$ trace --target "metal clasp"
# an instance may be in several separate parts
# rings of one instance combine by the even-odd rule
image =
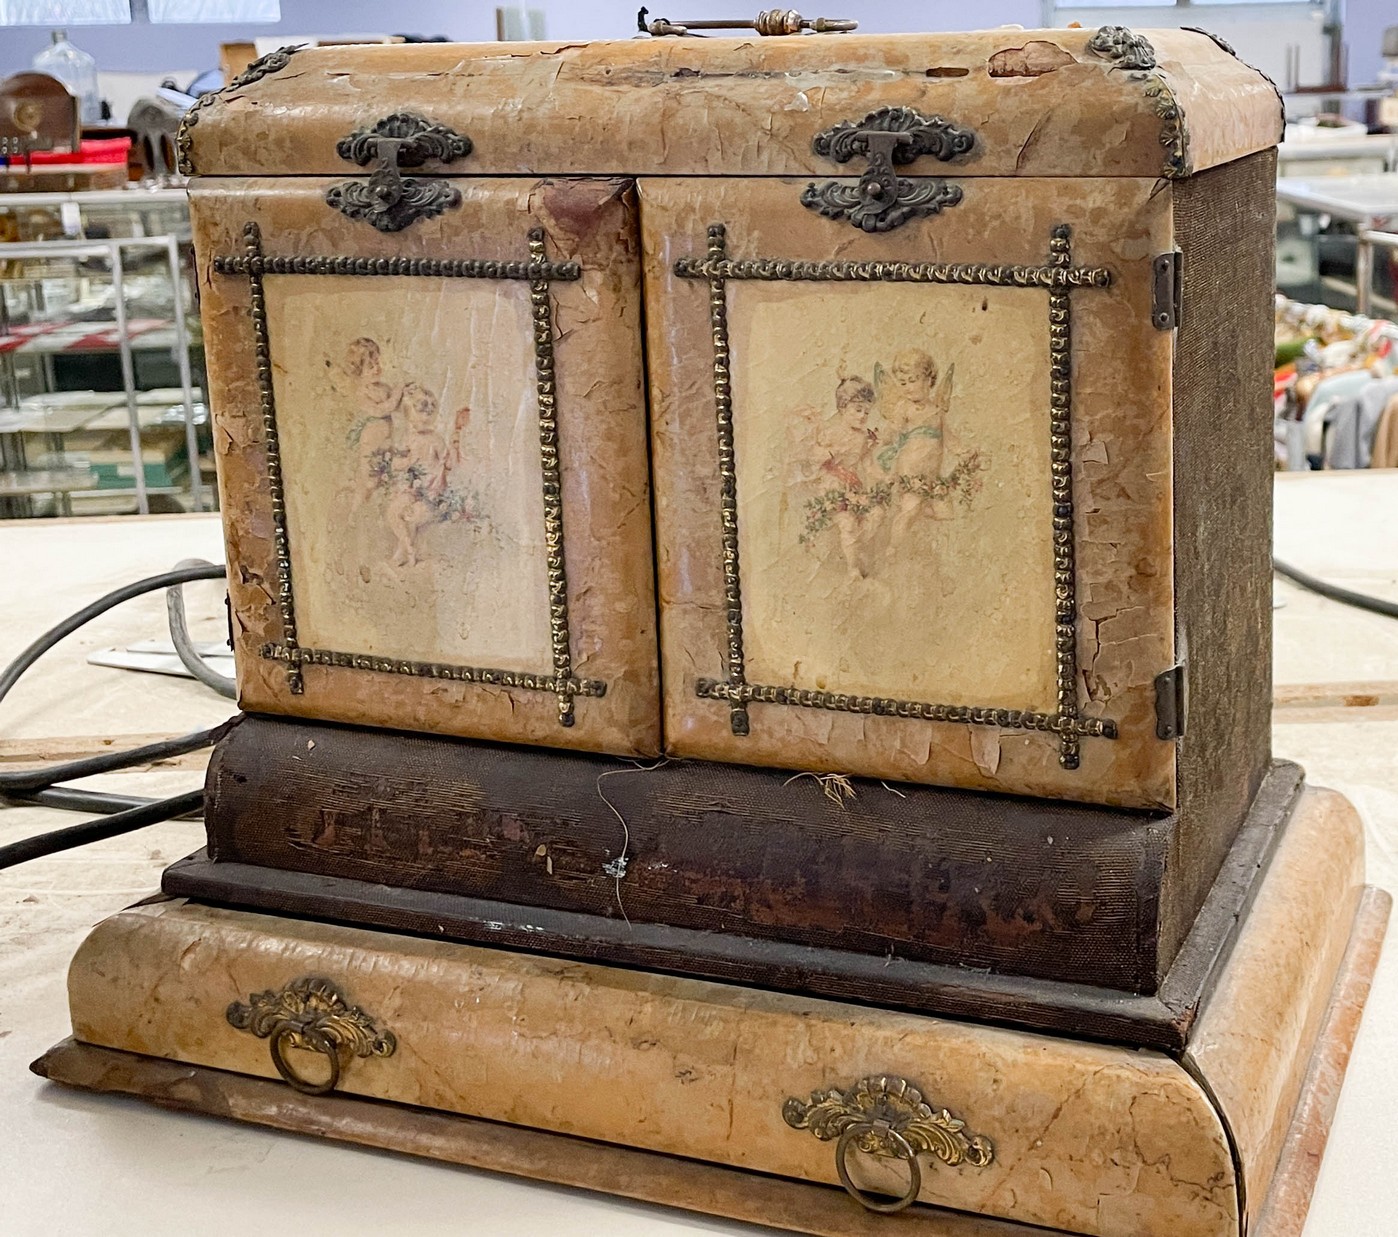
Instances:
[[[867,232],[883,232],[895,228],[913,218],[935,214],[962,201],[962,189],[939,178],[908,179],[897,176],[894,165],[908,164],[924,154],[946,162],[969,155],[976,147],[975,133],[940,116],[925,116],[908,107],[885,107],[869,114],[862,121],[841,123],[816,135],[811,146],[816,154],[842,164],[860,155],[868,159],[868,166],[854,187],[837,181],[809,184],[801,196],[802,204],[830,218],[845,220]]]
[[[418,167],[431,160],[447,164],[471,154],[472,141],[464,135],[413,113],[396,113],[377,122],[372,128],[352,132],[336,144],[339,156],[361,166],[376,165],[367,182],[350,181],[331,187],[326,193],[326,203],[351,218],[363,219],[382,232],[397,232],[420,219],[434,216],[461,204],[460,190],[441,180],[402,177],[400,169]]]

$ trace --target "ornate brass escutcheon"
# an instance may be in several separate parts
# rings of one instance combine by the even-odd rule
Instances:
[[[923,1183],[918,1154],[931,1154],[951,1167],[966,1163],[981,1169],[991,1163],[995,1153],[989,1138],[965,1133],[965,1122],[944,1109],[934,1110],[910,1081],[896,1076],[874,1076],[863,1078],[847,1090],[815,1090],[807,1102],[793,1096],[785,1101],[782,1111],[785,1122],[796,1129],[808,1129],[820,1141],[836,1140],[835,1154],[836,1171],[847,1192],[868,1210],[884,1213],[898,1212],[916,1201]],[[901,1160],[908,1166],[909,1184],[901,1196],[890,1199],[858,1187],[851,1178],[847,1161],[851,1149],[880,1158]]]
[[[227,1021],[234,1027],[268,1040],[272,1062],[280,1076],[295,1089],[307,1094],[324,1094],[334,1090],[340,1080],[344,1056],[389,1057],[396,1051],[397,1039],[390,1030],[379,1031],[371,1017],[358,1007],[351,1006],[337,986],[325,979],[302,977],[279,989],[252,994],[247,1003],[233,1002],[226,1011]],[[289,1049],[304,1049],[324,1056],[330,1064],[326,1080],[316,1082],[297,1072],[286,1056]]]
[[[845,220],[869,233],[889,231],[916,217],[935,214],[962,201],[962,189],[939,178],[909,179],[897,176],[894,165],[905,165],[924,155],[946,162],[971,154],[977,140],[973,131],[939,116],[925,116],[908,107],[884,107],[855,122],[845,121],[816,135],[811,146],[816,154],[842,164],[860,155],[868,158],[868,167],[854,187],[834,181],[809,184],[800,197],[803,205],[830,218]]]
[[[351,133],[336,144],[340,157],[362,166],[378,164],[366,182],[350,181],[331,187],[326,193],[326,203],[353,219],[363,219],[382,232],[397,232],[420,219],[434,216],[461,203],[460,190],[442,180],[402,177],[399,169],[419,167],[431,160],[446,164],[471,154],[471,139],[449,128],[412,113],[402,112],[386,117],[370,128]]]

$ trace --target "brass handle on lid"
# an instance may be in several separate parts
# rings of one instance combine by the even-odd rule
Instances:
[[[776,9],[763,11],[754,19],[689,20],[676,23],[663,18],[647,21],[648,9],[643,7],[638,11],[638,30],[656,37],[693,35],[695,31],[712,30],[752,30],[763,36],[797,35],[807,32],[818,33],[838,33],[855,31],[859,23],[855,20],[822,18],[806,19],[798,11]]]
[[[860,155],[868,159],[868,166],[856,186],[833,181],[808,185],[801,197],[802,204],[830,218],[845,220],[867,232],[889,231],[913,218],[937,213],[962,201],[962,189],[937,178],[908,179],[897,176],[894,165],[906,165],[925,155],[946,163],[970,154],[976,146],[976,133],[939,115],[926,116],[909,107],[884,107],[857,121],[844,121],[816,135],[811,145],[816,154],[842,164]]]
[[[363,219],[382,232],[397,232],[413,223],[460,205],[461,195],[455,187],[441,180],[402,177],[400,169],[418,167],[430,161],[450,163],[471,154],[472,142],[468,137],[417,114],[402,112],[385,117],[370,128],[356,131],[339,140],[336,149],[340,157],[361,166],[377,165],[367,182],[347,181],[326,191],[326,203],[352,219]]]
[[[247,1003],[233,1002],[226,1011],[227,1021],[235,1028],[268,1040],[272,1063],[281,1077],[297,1090],[307,1094],[326,1094],[338,1086],[346,1057],[390,1057],[397,1049],[396,1037],[387,1029],[380,1031],[371,1017],[359,1008],[351,1005],[337,986],[326,979],[304,978],[293,981],[281,989],[251,994]],[[289,1049],[309,1050],[327,1058],[329,1066],[328,1078],[317,1081],[299,1072],[288,1057]]]
[[[995,1157],[990,1139],[965,1132],[965,1122],[944,1109],[935,1110],[907,1079],[891,1075],[865,1077],[845,1091],[834,1089],[813,1091],[808,1102],[792,1096],[783,1103],[782,1117],[793,1129],[806,1129],[821,1141],[836,1140],[835,1158],[837,1173],[847,1192],[868,1210],[885,1213],[900,1211],[916,1201],[923,1181],[918,1154],[931,1154],[951,1168],[965,1163],[977,1168],[987,1167]],[[907,1186],[896,1199],[878,1195],[855,1184],[847,1164],[851,1151],[906,1163],[909,1179]]]

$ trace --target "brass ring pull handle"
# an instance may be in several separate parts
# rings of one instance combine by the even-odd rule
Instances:
[[[419,167],[431,160],[446,164],[469,155],[473,144],[468,137],[417,114],[404,112],[384,117],[372,127],[349,134],[337,143],[338,156],[360,166],[377,165],[367,182],[349,181],[330,187],[324,196],[327,204],[353,219],[363,219],[381,232],[398,232],[420,219],[435,216],[461,204],[460,190],[440,179],[402,177],[401,168]]]
[[[314,1029],[300,1029],[287,1021],[269,1035],[269,1049],[274,1066],[283,1079],[296,1090],[305,1094],[316,1095],[327,1094],[335,1089],[341,1077],[341,1065],[338,1047],[328,1036]],[[322,1082],[315,1082],[298,1073],[285,1056],[288,1047],[311,1050],[326,1057],[330,1068],[329,1078]]]
[[[904,1078],[893,1076],[874,1076],[863,1078],[846,1091],[835,1089],[813,1091],[808,1102],[792,1096],[784,1102],[782,1117],[794,1129],[807,1129],[820,1141],[836,1140],[835,1169],[845,1190],[867,1210],[891,1214],[912,1205],[921,1192],[923,1177],[918,1155],[930,1154],[952,1168],[964,1163],[980,1169],[992,1163],[995,1153],[990,1139],[965,1132],[965,1122],[944,1109],[937,1110],[924,1101],[921,1091]],[[909,1185],[899,1197],[889,1199],[857,1186],[849,1173],[848,1158],[852,1149],[879,1158],[900,1160],[908,1165]]]
[[[268,1040],[272,1062],[278,1074],[292,1087],[306,1094],[323,1095],[338,1087],[347,1057],[392,1057],[398,1042],[391,1031],[378,1029],[373,1019],[360,1008],[351,1005],[337,986],[325,979],[301,978],[279,989],[252,994],[247,1003],[233,1002],[226,1011],[227,1021],[235,1028]],[[290,1063],[286,1054],[289,1048],[310,1050],[328,1058],[330,1077],[320,1083],[302,1076]]]
[[[816,135],[811,145],[816,154],[842,164],[860,155],[868,159],[868,166],[854,187],[837,181],[809,184],[800,197],[803,205],[831,219],[845,220],[867,232],[887,232],[916,217],[935,214],[962,201],[962,188],[937,178],[909,179],[897,176],[894,165],[905,165],[924,155],[946,162],[972,154],[977,140],[974,132],[941,116],[925,116],[909,107],[886,107],[874,111],[858,122],[846,121]]]
[[[921,1191],[922,1175],[916,1151],[903,1135],[891,1129],[878,1135],[886,1140],[896,1157],[906,1162],[909,1168],[909,1185],[902,1195],[892,1200],[867,1192],[856,1185],[852,1180],[847,1167],[847,1157],[852,1143],[859,1150],[858,1141],[876,1133],[870,1126],[852,1126],[841,1135],[836,1146],[835,1158],[837,1172],[847,1192],[869,1211],[890,1214],[904,1209],[916,1200]]]

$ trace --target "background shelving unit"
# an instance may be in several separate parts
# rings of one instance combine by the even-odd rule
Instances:
[[[0,516],[210,509],[215,502],[198,319],[191,272],[187,197],[182,189],[131,189],[61,194],[34,193],[0,198]]]

